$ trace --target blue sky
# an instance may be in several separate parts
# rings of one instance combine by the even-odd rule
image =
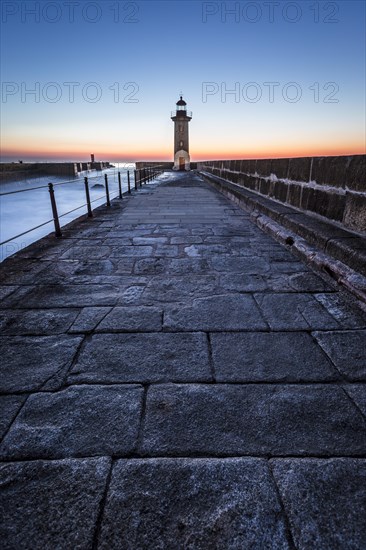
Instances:
[[[193,112],[190,128],[191,155],[193,159],[362,153],[365,147],[365,3],[361,1],[260,1],[226,2],[174,1],[121,2],[115,1],[28,1],[2,2],[2,137],[3,160],[22,158],[31,160],[84,158],[92,151],[100,158],[113,160],[168,159],[172,156],[173,129],[170,114],[181,90]],[[270,101],[269,92],[271,85],[275,97]],[[69,94],[73,86],[74,102]],[[236,94],[224,93],[236,89]]]

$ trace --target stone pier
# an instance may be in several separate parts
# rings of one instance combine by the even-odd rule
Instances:
[[[324,275],[320,275],[252,223],[250,216],[195,173],[166,173],[156,182],[97,211],[94,218],[70,224],[60,240],[49,236],[3,262],[0,270],[1,312],[1,484],[2,547],[6,549],[208,549],[364,549],[366,537],[366,362],[365,355],[366,317],[358,303]]]

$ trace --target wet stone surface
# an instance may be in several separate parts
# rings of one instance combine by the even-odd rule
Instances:
[[[366,313],[341,293],[333,281],[316,272],[251,222],[251,214],[238,208],[195,173],[164,173],[154,182],[96,211],[93,219],[80,220],[65,229],[61,240],[48,236],[0,265],[0,422],[1,544],[5,549],[63,548],[238,550],[247,549],[362,549],[365,538],[366,368]]]

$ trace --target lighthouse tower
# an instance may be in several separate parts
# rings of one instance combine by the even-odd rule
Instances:
[[[188,125],[192,117],[192,113],[186,110],[186,103],[181,95],[179,100],[176,104],[176,111],[171,113],[171,118],[174,123],[174,163],[173,170],[190,170],[189,141],[189,132]]]

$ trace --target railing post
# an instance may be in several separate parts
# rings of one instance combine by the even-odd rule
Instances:
[[[127,174],[128,189],[128,193],[131,194],[130,176],[130,173],[128,169]]]
[[[54,220],[55,232],[55,236],[58,237],[62,237],[62,234],[59,222],[59,220],[56,203],[54,192],[53,183],[48,183],[49,190],[51,203],[53,219]]]
[[[88,217],[93,217],[93,215],[91,205],[89,189],[88,181],[88,177],[84,177],[84,181],[86,197]]]
[[[142,184],[143,182],[145,169],[141,169],[140,171],[139,180],[139,184],[141,188],[142,186]]]
[[[109,208],[111,206],[109,192],[108,179],[107,174],[105,174],[105,178],[106,196],[106,203]]]
[[[134,179],[135,189],[137,192],[137,170],[134,170]]]
[[[123,199],[122,191],[121,176],[120,172],[118,172],[118,177],[119,193],[119,198],[122,199]]]

